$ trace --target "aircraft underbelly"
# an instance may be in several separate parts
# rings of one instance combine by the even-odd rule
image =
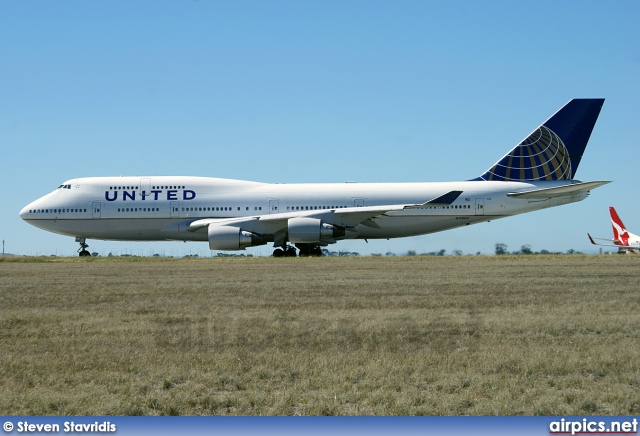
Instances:
[[[119,219],[115,220],[111,219],[60,219],[56,220],[32,220],[30,223],[37,227],[63,235],[105,240],[160,241],[176,240],[185,241],[207,241],[207,233],[203,234],[176,230],[163,231],[163,229],[172,228],[172,224],[182,221],[174,219]]]
[[[357,227],[360,232],[358,237],[370,239],[400,237],[404,237],[420,235],[438,232],[494,219],[501,218],[498,216],[424,216],[420,217],[389,217],[375,221],[381,227],[378,229],[367,226],[361,225]]]

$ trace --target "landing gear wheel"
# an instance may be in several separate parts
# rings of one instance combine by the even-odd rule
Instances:
[[[323,254],[321,246],[313,244],[298,244],[297,247],[300,251],[300,257],[310,257],[308,256],[317,257],[323,256]]]
[[[86,239],[77,237],[76,240],[80,245],[80,248],[76,251],[78,251],[80,257],[84,257],[89,256],[91,255],[89,251],[86,249],[89,247],[86,243]]]
[[[273,251],[273,257],[295,257],[297,256],[297,252],[295,247],[287,245],[286,247],[278,248]]]
[[[297,255],[296,249],[294,247],[290,246],[288,246],[285,251],[285,256],[288,257],[296,257]]]

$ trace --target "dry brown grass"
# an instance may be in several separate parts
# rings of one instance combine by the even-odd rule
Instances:
[[[195,415],[205,414],[280,415],[367,415],[478,414],[482,415],[543,414],[579,415],[640,413],[640,287],[638,283],[638,256],[564,256],[335,258],[277,259],[106,259],[4,258],[0,259],[0,409],[0,414]]]

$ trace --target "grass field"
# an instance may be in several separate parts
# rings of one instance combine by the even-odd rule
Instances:
[[[0,258],[0,414],[40,415],[540,415],[640,415],[640,311],[639,256],[610,255],[606,256],[565,255],[561,256],[510,256],[188,259],[91,258],[87,259],[35,258]]]

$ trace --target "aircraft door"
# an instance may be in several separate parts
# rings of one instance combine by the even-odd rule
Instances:
[[[150,179],[148,178],[143,178],[141,179],[140,180],[140,194],[143,198],[150,195],[151,194],[150,185]]]
[[[484,215],[484,199],[482,198],[478,198],[476,199],[475,210],[475,215]]]
[[[92,219],[100,219],[101,217],[101,202],[92,202]]]
[[[364,205],[364,199],[355,199],[354,202],[354,206],[357,207],[363,207]]]
[[[278,213],[279,213],[279,200],[270,200],[269,203],[269,210],[271,214]]]
[[[173,218],[178,218],[179,216],[179,201],[171,201],[170,204],[170,217]]]

